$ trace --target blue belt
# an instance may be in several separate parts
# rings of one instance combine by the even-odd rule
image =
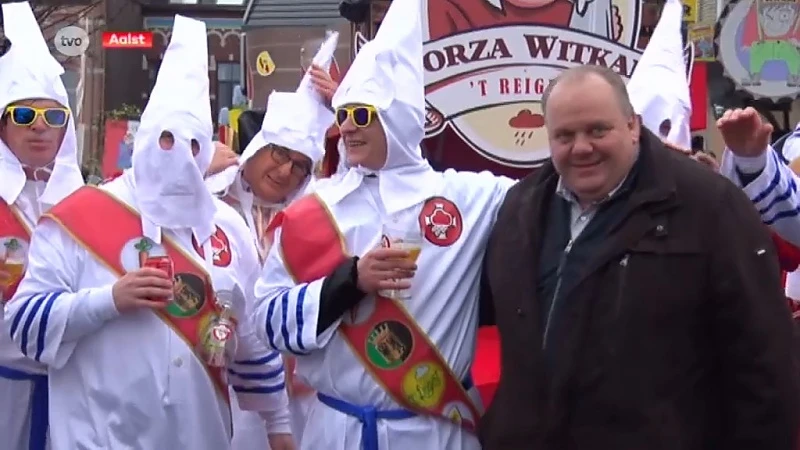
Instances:
[[[33,385],[32,397],[31,422],[29,438],[29,450],[45,450],[46,446],[46,439],[48,427],[48,381],[45,375],[32,374],[2,366],[0,366],[0,378],[19,381],[31,381]]]
[[[334,398],[318,392],[317,396],[320,402],[333,409],[350,416],[357,418],[362,423],[362,450],[379,450],[378,444],[377,423],[377,419],[396,420],[407,419],[418,415],[411,411],[405,409],[379,410],[372,406],[355,405],[340,399]],[[475,386],[471,377],[468,377],[462,384],[466,391]]]

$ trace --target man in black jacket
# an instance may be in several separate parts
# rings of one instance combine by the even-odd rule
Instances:
[[[735,186],[685,156],[665,148],[660,139],[642,127],[631,106],[622,78],[606,68],[584,66],[563,72],[545,92],[542,103],[553,158],[535,175],[524,180],[508,192],[489,242],[484,275],[486,299],[492,307],[502,340],[502,375],[494,401],[482,422],[481,438],[485,450],[677,450],[794,450],[799,419],[798,374],[793,368],[791,322],[780,287],[778,263],[770,237],[747,198]]]

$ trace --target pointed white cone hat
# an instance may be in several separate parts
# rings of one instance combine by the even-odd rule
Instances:
[[[302,153],[310,158],[314,167],[323,158],[326,134],[333,121],[333,114],[327,107],[321,97],[312,86],[309,74],[305,73],[296,91],[292,93],[280,92],[272,92],[268,98],[266,114],[263,119],[261,129],[248,144],[239,160],[239,166],[230,168],[207,179],[206,184],[211,192],[222,192],[234,183],[241,169],[249,159],[268,144],[275,144]],[[330,32],[313,58],[313,63],[327,71],[331,65],[338,42],[339,32]],[[303,192],[305,184],[298,191]]]
[[[202,243],[213,231],[213,219],[216,209],[213,198],[206,188],[203,175],[209,168],[213,154],[213,125],[211,117],[208,70],[209,57],[206,26],[204,22],[182,16],[176,14],[171,38],[160,67],[155,84],[137,130],[132,157],[132,166],[137,204],[142,216],[145,235],[158,242],[159,236],[149,224],[170,229],[181,228],[192,228],[198,241]],[[174,146],[167,150],[160,148],[159,139],[165,130],[174,136]],[[199,143],[199,152],[194,157],[191,147],[192,139]]]
[[[225,192],[230,190],[240,203],[242,213],[255,241],[260,249],[261,244],[258,235],[258,228],[252,213],[252,208],[256,200],[251,190],[245,188],[241,176],[241,172],[248,160],[267,145],[272,144],[299,152],[310,158],[314,168],[323,157],[324,153],[326,133],[333,121],[333,114],[311,84],[310,75],[306,72],[295,92],[272,92],[268,99],[266,113],[263,120],[261,129],[248,144],[240,158],[239,167],[232,167],[206,180],[206,185],[211,192]],[[313,59],[313,63],[327,71],[330,67],[338,41],[339,33],[331,32],[326,38]],[[268,205],[263,201],[258,202],[263,205],[279,207],[304,194],[311,181],[311,174],[302,184],[281,203]]]
[[[291,93],[283,92],[272,92],[268,98],[267,109],[260,132],[248,145],[242,155],[242,165],[257,151],[270,143],[303,153],[311,159],[313,167],[324,157],[324,146],[326,133],[333,122],[333,114],[311,84],[310,76],[307,72],[303,77],[296,91]],[[313,63],[328,72],[338,43],[339,33],[333,31],[326,38],[313,58]]]
[[[372,105],[383,112],[395,101],[404,103],[424,120],[424,80],[422,58],[421,2],[417,0],[393,0],[374,39],[365,43],[360,49],[335,94],[332,102],[334,107],[356,103]]]
[[[651,131],[672,143],[685,148],[691,148],[690,120],[691,114],[691,103],[689,85],[686,73],[686,66],[681,28],[683,11],[683,6],[679,0],[667,0],[656,28],[627,86],[629,95],[635,111],[642,116],[644,125]],[[671,123],[670,132],[665,136],[661,136],[659,129],[662,123],[668,119]]]
[[[392,214],[419,203],[431,196],[436,188],[432,169],[422,155],[419,145],[424,136],[425,102],[423,59],[423,35],[421,26],[422,0],[393,0],[374,39],[364,44],[359,51],[336,92],[331,103],[337,108],[349,104],[364,104],[374,106],[377,110],[387,138],[387,156],[385,164],[380,170],[381,183],[379,187],[381,199],[388,213]],[[335,189],[329,189],[326,201],[331,204],[336,203],[358,187],[362,180],[355,175],[346,176]]]
[[[11,48],[0,60],[0,113],[9,105],[20,100],[39,98],[54,100],[69,109],[69,100],[67,92],[60,77],[65,71],[51,54],[28,2],[2,4],[5,34],[12,43]],[[77,142],[74,117],[70,117],[61,146],[55,158],[54,165],[50,178],[39,200],[43,205],[52,206],[85,183],[77,159]],[[0,170],[3,181],[0,185],[0,196],[11,204],[15,201],[24,186],[25,176],[21,165],[4,143],[0,142]]]

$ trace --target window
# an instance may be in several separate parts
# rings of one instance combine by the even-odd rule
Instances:
[[[217,113],[223,108],[231,108],[233,105],[234,90],[240,83],[240,63],[236,62],[217,62],[217,90],[216,99]]]

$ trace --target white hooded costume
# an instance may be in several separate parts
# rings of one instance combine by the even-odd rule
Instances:
[[[333,115],[310,84],[310,76],[306,73],[295,93],[273,92],[269,96],[261,130],[252,139],[241,156],[238,166],[229,168],[225,171],[206,180],[206,184],[212,192],[219,193],[240,213],[247,223],[251,233],[248,237],[252,239],[262,260],[272,246],[269,237],[265,232],[270,220],[292,200],[302,195],[313,182],[311,175],[281,203],[269,203],[257,198],[242,177],[242,171],[249,160],[270,143],[296,151],[308,157],[314,166],[323,159],[326,133],[333,121]],[[261,450],[267,438],[263,425],[256,414],[241,411],[234,407],[234,436],[232,450]],[[299,442],[305,422],[306,411],[313,398],[309,393],[302,395],[298,389],[290,400],[292,415],[292,430],[294,438]],[[322,44],[313,60],[314,64],[328,71],[338,42],[338,33],[331,33]]]
[[[424,90],[422,60],[421,4],[420,0],[393,0],[376,37],[361,48],[333,98],[333,107],[360,103],[375,106],[387,137],[386,164],[378,172],[358,166],[315,184],[316,197],[342,235],[342,244],[349,255],[363,255],[380,244],[384,222],[418,230],[425,236],[409,300],[403,304],[438,349],[458,380],[470,389],[470,374],[477,324],[477,300],[480,263],[497,210],[513,180],[484,173],[435,172],[421,154],[419,146],[424,134]],[[299,448],[308,450],[395,449],[480,449],[476,436],[441,418],[417,415],[401,408],[364,367],[338,329],[343,317],[322,317],[323,304],[333,300],[320,297],[326,277],[301,283],[294,280],[282,256],[289,246],[303,246],[302,241],[282,241],[283,226],[278,228],[256,288],[257,306],[255,318],[260,336],[273,347],[297,356],[297,376],[319,393],[311,408]],[[373,314],[375,297],[365,297],[359,304],[357,318]],[[445,224],[436,221],[439,213],[454,219]],[[290,215],[298,202],[285,208],[284,215]],[[317,334],[319,323],[333,323]],[[343,263],[354,266],[351,258]]]
[[[53,450],[92,448],[221,450],[230,447],[232,425],[229,406],[188,340],[149,308],[118,312],[112,292],[120,274],[66,231],[59,216],[45,216],[35,231],[26,275],[4,314],[7,321],[26,325],[12,328],[11,335],[18,347],[48,366],[50,389],[51,440]],[[132,169],[100,188],[99,194],[140,213],[134,223],[141,226],[134,237],[120,235],[125,242],[119,257],[124,272],[140,268],[142,250],[128,245],[150,239],[146,255],[164,254],[163,241],[168,238],[192,264],[205,268],[215,292],[226,292],[238,324],[235,329],[238,344],[227,366],[227,379],[242,409],[262,412],[264,418],[289,430],[288,404],[280,355],[259,343],[246,316],[259,264],[244,221],[228,206],[213,197],[205,187],[202,175],[210,165],[213,149],[209,93],[207,37],[205,23],[176,15],[172,36],[136,137]],[[105,224],[103,240],[118,240],[122,210],[100,210],[92,203],[69,203],[87,222]],[[174,145],[162,147],[158,141],[165,131],[172,134]],[[58,209],[94,188],[86,188],[61,204]],[[191,140],[198,142],[199,152],[193,156]],[[215,296],[199,302],[215,301]]]
[[[266,114],[263,119],[261,129],[248,144],[241,156],[238,164],[208,178],[206,184],[211,192],[229,198],[248,224],[254,240],[259,248],[259,253],[265,256],[270,247],[263,242],[263,231],[271,218],[293,200],[306,192],[313,183],[311,176],[286,199],[279,203],[269,203],[255,197],[252,191],[242,177],[242,170],[250,159],[269,144],[273,144],[299,152],[311,159],[313,168],[322,160],[325,151],[324,147],[327,130],[333,122],[333,116],[311,84],[310,76],[306,73],[295,93],[274,92],[268,97]],[[326,70],[330,67],[338,41],[339,34],[335,32],[329,34],[313,59],[314,63]],[[256,219],[260,216],[262,224]]]
[[[629,96],[635,111],[642,117],[643,125],[655,134],[671,143],[686,149],[691,149],[691,139],[690,120],[692,111],[689,84],[686,72],[686,63],[684,57],[684,48],[681,30],[683,7],[679,0],[666,0],[660,19],[648,44],[627,85]],[[669,121],[670,127],[667,135],[660,132],[661,125],[665,120]]]
[[[33,99],[51,99],[68,108],[68,96],[60,77],[65,70],[50,54],[30,6],[27,2],[3,4],[5,34],[13,44],[8,53],[0,58],[0,116],[5,112],[6,107],[20,100]],[[45,448],[47,425],[47,390],[46,367],[33,359],[28,359],[10,339],[10,322],[0,325],[0,420],[0,432],[5,450],[41,450]],[[0,201],[8,205],[25,228],[32,230],[42,213],[84,184],[77,160],[77,146],[74,118],[69,116],[63,140],[52,165],[44,168],[24,167],[4,141],[0,138]],[[4,224],[0,224],[0,259],[8,256],[4,247],[12,238],[21,243],[23,263],[29,242],[29,236],[8,235]],[[4,295],[0,286],[0,301]]]

